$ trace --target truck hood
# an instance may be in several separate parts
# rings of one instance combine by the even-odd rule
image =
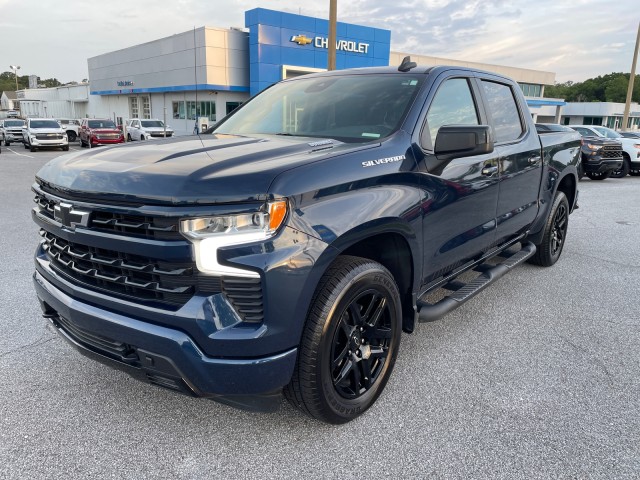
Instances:
[[[336,141],[301,137],[205,135],[174,138],[157,143],[135,143],[84,151],[59,157],[46,164],[36,175],[37,181],[47,188],[71,196],[88,199],[105,199],[131,203],[164,204],[203,204],[263,201],[267,199],[272,181],[279,173],[292,168],[352,151],[373,148],[379,144],[347,144]]]

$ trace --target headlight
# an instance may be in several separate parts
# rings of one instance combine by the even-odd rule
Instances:
[[[284,199],[268,203],[262,211],[251,213],[235,215],[204,217],[184,220],[180,222],[180,232],[193,243],[195,252],[197,267],[201,272],[220,275],[227,274],[249,277],[257,277],[258,273],[218,264],[217,250],[221,247],[254,242],[268,239],[274,235],[283,222],[287,212],[287,203]]]
[[[596,151],[602,148],[602,146],[601,145],[587,144],[586,143],[587,148],[591,149],[592,150],[596,150]]]

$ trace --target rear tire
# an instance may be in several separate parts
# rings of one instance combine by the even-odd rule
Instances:
[[[587,176],[592,180],[604,180],[610,177],[611,173],[610,170],[609,172],[601,173],[591,172],[593,173],[586,173]]]
[[[399,292],[393,277],[385,267],[376,262],[359,257],[343,256],[338,258],[322,277],[311,304],[299,349],[297,362],[291,382],[284,389],[285,397],[295,406],[312,417],[333,424],[345,423],[357,417],[371,407],[384,388],[391,374],[398,352],[401,333],[401,305]]]
[[[546,267],[551,266],[557,262],[562,252],[565,242],[568,228],[569,214],[569,204],[566,196],[563,192],[558,191],[555,196],[554,201],[545,226],[544,233],[541,243],[536,245],[537,251],[528,261],[534,264]]]

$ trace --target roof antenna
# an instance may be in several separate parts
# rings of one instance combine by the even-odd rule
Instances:
[[[416,63],[411,61],[410,56],[406,56],[402,61],[400,66],[398,67],[398,71],[403,72],[407,72],[416,67],[418,67]]]

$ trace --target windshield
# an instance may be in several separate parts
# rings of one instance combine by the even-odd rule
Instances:
[[[594,129],[595,130],[604,136],[608,138],[622,138],[622,136],[613,130],[603,127],[593,127]]]
[[[6,127],[21,127],[25,125],[25,122],[21,120],[5,120],[4,125]]]
[[[164,126],[163,122],[158,120],[142,120],[141,123],[142,127],[146,127],[147,128],[152,127],[156,127],[163,128]]]
[[[240,108],[211,132],[229,134],[274,134],[298,136],[335,138],[347,142],[364,142],[384,138],[398,129],[422,82],[423,75],[395,74],[367,74],[308,78],[302,77],[275,85],[262,93]]]
[[[33,128],[52,128],[59,129],[61,128],[57,121],[53,120],[35,120],[30,122],[30,127]]]
[[[88,127],[90,128],[97,129],[101,128],[106,129],[116,129],[116,126],[114,122],[109,120],[89,120],[88,123]]]

